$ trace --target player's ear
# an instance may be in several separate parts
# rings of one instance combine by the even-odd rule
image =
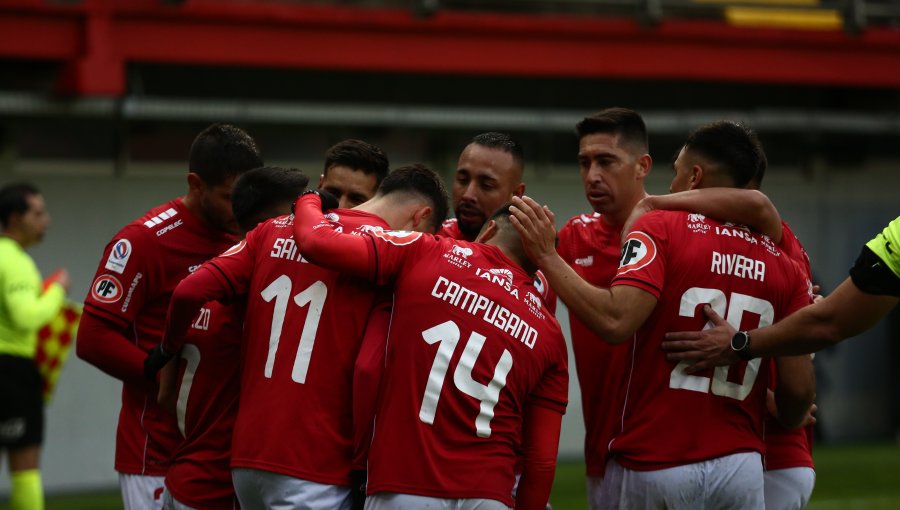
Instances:
[[[204,191],[206,187],[206,184],[203,180],[198,174],[190,171],[187,175],[187,179],[189,190],[189,194],[196,196],[201,195]]]
[[[640,180],[644,178],[649,174],[652,167],[652,157],[648,154],[643,154],[638,160],[638,170],[637,176]]]
[[[325,173],[321,174],[318,182],[317,189],[321,189],[325,180]]]
[[[514,188],[513,192],[513,196],[521,197],[524,195],[525,191],[525,183],[520,183]]]
[[[694,165],[691,169],[691,175],[688,184],[688,189],[691,190],[698,188],[703,178],[704,172],[703,168],[699,165]]]
[[[432,208],[429,206],[423,206],[415,210],[412,219],[412,230],[422,232],[433,231],[433,227],[428,220],[432,213]]]
[[[489,220],[483,227],[474,241],[480,243],[485,243],[496,235],[498,228],[495,220]]]

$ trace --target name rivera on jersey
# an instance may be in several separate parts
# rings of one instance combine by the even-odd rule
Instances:
[[[440,275],[435,282],[431,292],[432,296],[448,303],[474,316],[479,316],[483,320],[517,339],[532,350],[537,340],[538,332],[523,319],[503,306],[484,296]]]
[[[741,278],[745,278],[763,282],[765,278],[765,262],[753,259],[737,254],[723,254],[713,250],[712,254],[710,272],[718,274],[726,274],[735,276]]]

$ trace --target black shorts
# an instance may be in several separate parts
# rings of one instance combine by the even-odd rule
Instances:
[[[44,430],[44,408],[41,377],[33,360],[16,356],[0,355],[0,448],[9,450],[42,444]]]

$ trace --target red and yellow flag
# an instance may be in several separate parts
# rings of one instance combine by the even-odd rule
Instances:
[[[49,401],[55,388],[57,381],[74,342],[78,326],[82,314],[83,304],[67,301],[54,319],[40,329],[37,334],[37,349],[35,361],[42,378],[44,401]]]

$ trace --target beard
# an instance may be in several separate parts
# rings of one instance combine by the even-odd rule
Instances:
[[[474,239],[481,230],[486,220],[484,214],[478,209],[473,206],[465,204],[460,204],[454,211],[460,232],[468,238]],[[477,223],[470,220],[465,220],[461,217],[464,214],[478,217]]]

